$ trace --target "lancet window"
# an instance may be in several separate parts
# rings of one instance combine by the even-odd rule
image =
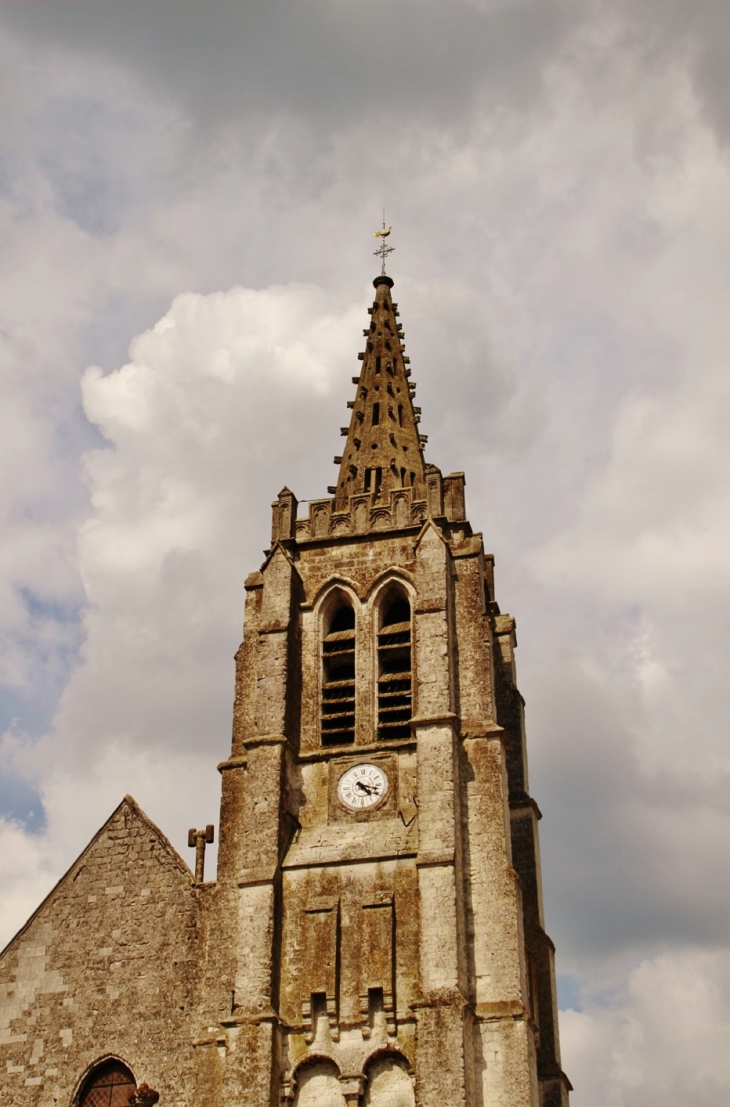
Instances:
[[[322,645],[322,681],[321,740],[323,745],[338,745],[355,742],[355,612],[349,601],[343,597],[327,622]]]
[[[410,721],[412,713],[412,660],[411,637],[411,607],[406,595],[399,591],[387,596],[382,607],[378,633],[378,737],[382,739],[410,737]]]
[[[130,1094],[136,1086],[136,1081],[131,1071],[121,1062],[115,1059],[109,1059],[94,1067],[84,1082],[77,1102],[80,1107],[128,1107]]]

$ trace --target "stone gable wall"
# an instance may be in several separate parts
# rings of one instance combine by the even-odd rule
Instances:
[[[190,875],[161,835],[132,804],[125,800],[0,959],[0,1100],[5,1107],[72,1105],[80,1078],[95,1061],[107,1054],[120,1058],[131,1068],[138,1082],[146,1081],[159,1090],[164,1107],[192,1107],[189,1072],[192,1062],[190,1019],[198,949],[198,899]]]

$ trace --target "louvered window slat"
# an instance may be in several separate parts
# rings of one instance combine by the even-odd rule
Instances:
[[[334,613],[322,643],[322,692],[320,726],[320,737],[323,745],[338,745],[354,743],[355,731],[355,617],[353,609],[348,604],[344,604]]]
[[[406,738],[411,736],[410,720],[412,716],[411,635],[410,605],[406,599],[400,596],[391,602],[384,615],[378,636],[378,737],[382,739]]]

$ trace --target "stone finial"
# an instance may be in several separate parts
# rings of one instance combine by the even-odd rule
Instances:
[[[272,503],[272,545],[276,542],[293,538],[295,534],[298,502],[293,493],[286,486],[280,492],[278,498]]]
[[[147,1083],[143,1083],[135,1088],[130,1094],[128,1101],[131,1107],[154,1107],[158,1102],[160,1097],[158,1092],[150,1087]]]
[[[447,519],[452,522],[461,522],[466,520],[465,493],[465,478],[463,472],[454,472],[443,478],[444,509]]]

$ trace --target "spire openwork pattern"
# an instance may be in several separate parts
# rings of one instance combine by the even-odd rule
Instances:
[[[375,500],[387,501],[392,490],[413,487],[422,496],[424,488],[424,464],[423,449],[426,438],[419,433],[420,411],[413,403],[415,384],[410,381],[409,360],[405,353],[404,334],[398,319],[398,308],[391,298],[392,278],[382,275],[374,280],[376,295],[370,310],[370,325],[364,332],[367,348],[359,355],[363,363],[362,372],[352,380],[357,386],[356,398],[347,405],[353,410],[349,426],[341,431],[347,438],[344,454],[336,460],[340,466],[337,485],[333,488],[338,508],[344,509],[353,494],[370,493]]]

